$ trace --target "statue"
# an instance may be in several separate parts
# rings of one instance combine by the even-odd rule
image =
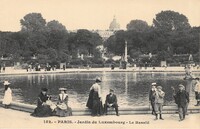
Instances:
[[[189,56],[189,62],[192,62],[193,61],[193,57],[191,53]]]

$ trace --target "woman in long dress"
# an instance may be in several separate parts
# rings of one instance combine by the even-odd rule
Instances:
[[[5,91],[4,98],[3,99],[3,103],[5,106],[5,108],[8,108],[12,101],[12,90],[11,90],[9,85],[11,84],[7,81],[4,81]]]
[[[61,88],[59,89],[60,91],[60,95],[59,93],[57,108],[55,109],[57,117],[58,116],[63,117],[68,116],[72,116],[72,110],[68,105],[68,94],[66,92],[67,89],[65,88]]]
[[[45,103],[49,100],[50,95],[49,97],[47,94],[48,89],[46,88],[42,88],[42,90],[38,97],[37,104],[37,106],[33,113],[31,115],[39,117],[44,117],[51,116],[52,114],[52,110],[49,104]]]
[[[90,89],[90,93],[87,104],[86,105],[88,108],[92,110],[92,116],[98,116],[103,114],[103,108],[101,98],[101,86],[100,88],[101,79],[99,78],[97,78],[95,82],[91,87]]]

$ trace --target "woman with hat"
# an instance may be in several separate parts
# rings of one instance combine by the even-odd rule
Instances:
[[[68,105],[68,94],[66,92],[67,89],[65,88],[59,88],[60,92],[58,100],[57,108],[55,109],[56,113],[54,113],[58,116],[63,117],[68,116],[72,116],[72,110]]]
[[[101,80],[100,78],[96,78],[95,83],[91,86],[90,90],[90,94],[87,104],[88,107],[91,108],[92,112],[92,116],[102,115],[103,113],[103,107],[101,99],[101,90],[100,86]]]
[[[5,92],[3,100],[3,102],[2,102],[5,106],[5,108],[8,108],[12,101],[12,90],[10,88],[10,84],[6,79],[4,82],[5,90]]]
[[[33,113],[31,115],[39,117],[44,117],[51,116],[52,114],[52,110],[50,106],[51,105],[49,105],[46,103],[50,98],[49,94],[48,96],[47,93],[48,89],[47,88],[43,88],[40,90],[42,90],[38,97],[37,102],[37,106]]]

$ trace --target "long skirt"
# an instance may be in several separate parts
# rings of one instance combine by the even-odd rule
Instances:
[[[7,90],[6,90],[4,95],[3,102],[2,103],[6,105],[10,105],[10,104],[12,101],[12,93],[10,89],[9,89]]]
[[[200,101],[200,93],[196,92],[195,93],[195,99],[198,101]]]
[[[92,110],[92,115],[95,115],[93,116],[98,115],[102,115],[103,113],[103,108],[102,101],[100,101],[99,97],[98,92],[93,91],[95,92],[93,92],[93,97]]]
[[[57,107],[55,110],[55,115],[61,117],[72,116],[72,109],[69,107],[66,108],[68,109],[61,109]]]
[[[89,107],[87,108],[92,109],[93,105],[93,98],[94,90],[92,89],[89,94],[89,97],[87,101],[86,107]]]
[[[37,107],[31,115],[38,117],[47,117],[52,115],[52,110],[49,105],[44,105]]]

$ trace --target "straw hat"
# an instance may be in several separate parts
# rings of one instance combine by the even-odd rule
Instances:
[[[157,89],[162,89],[162,86],[157,86]]]
[[[64,88],[59,88],[59,91],[66,91],[68,89]]]
[[[101,78],[97,77],[99,78],[96,78],[96,82],[101,82]]]
[[[6,80],[6,82],[5,80],[3,84],[6,85],[10,85],[12,83],[8,83],[10,82]]]
[[[110,92],[114,92],[114,90],[112,89],[110,89]]]
[[[181,87],[185,88],[185,86],[181,84],[179,84],[179,87]]]

